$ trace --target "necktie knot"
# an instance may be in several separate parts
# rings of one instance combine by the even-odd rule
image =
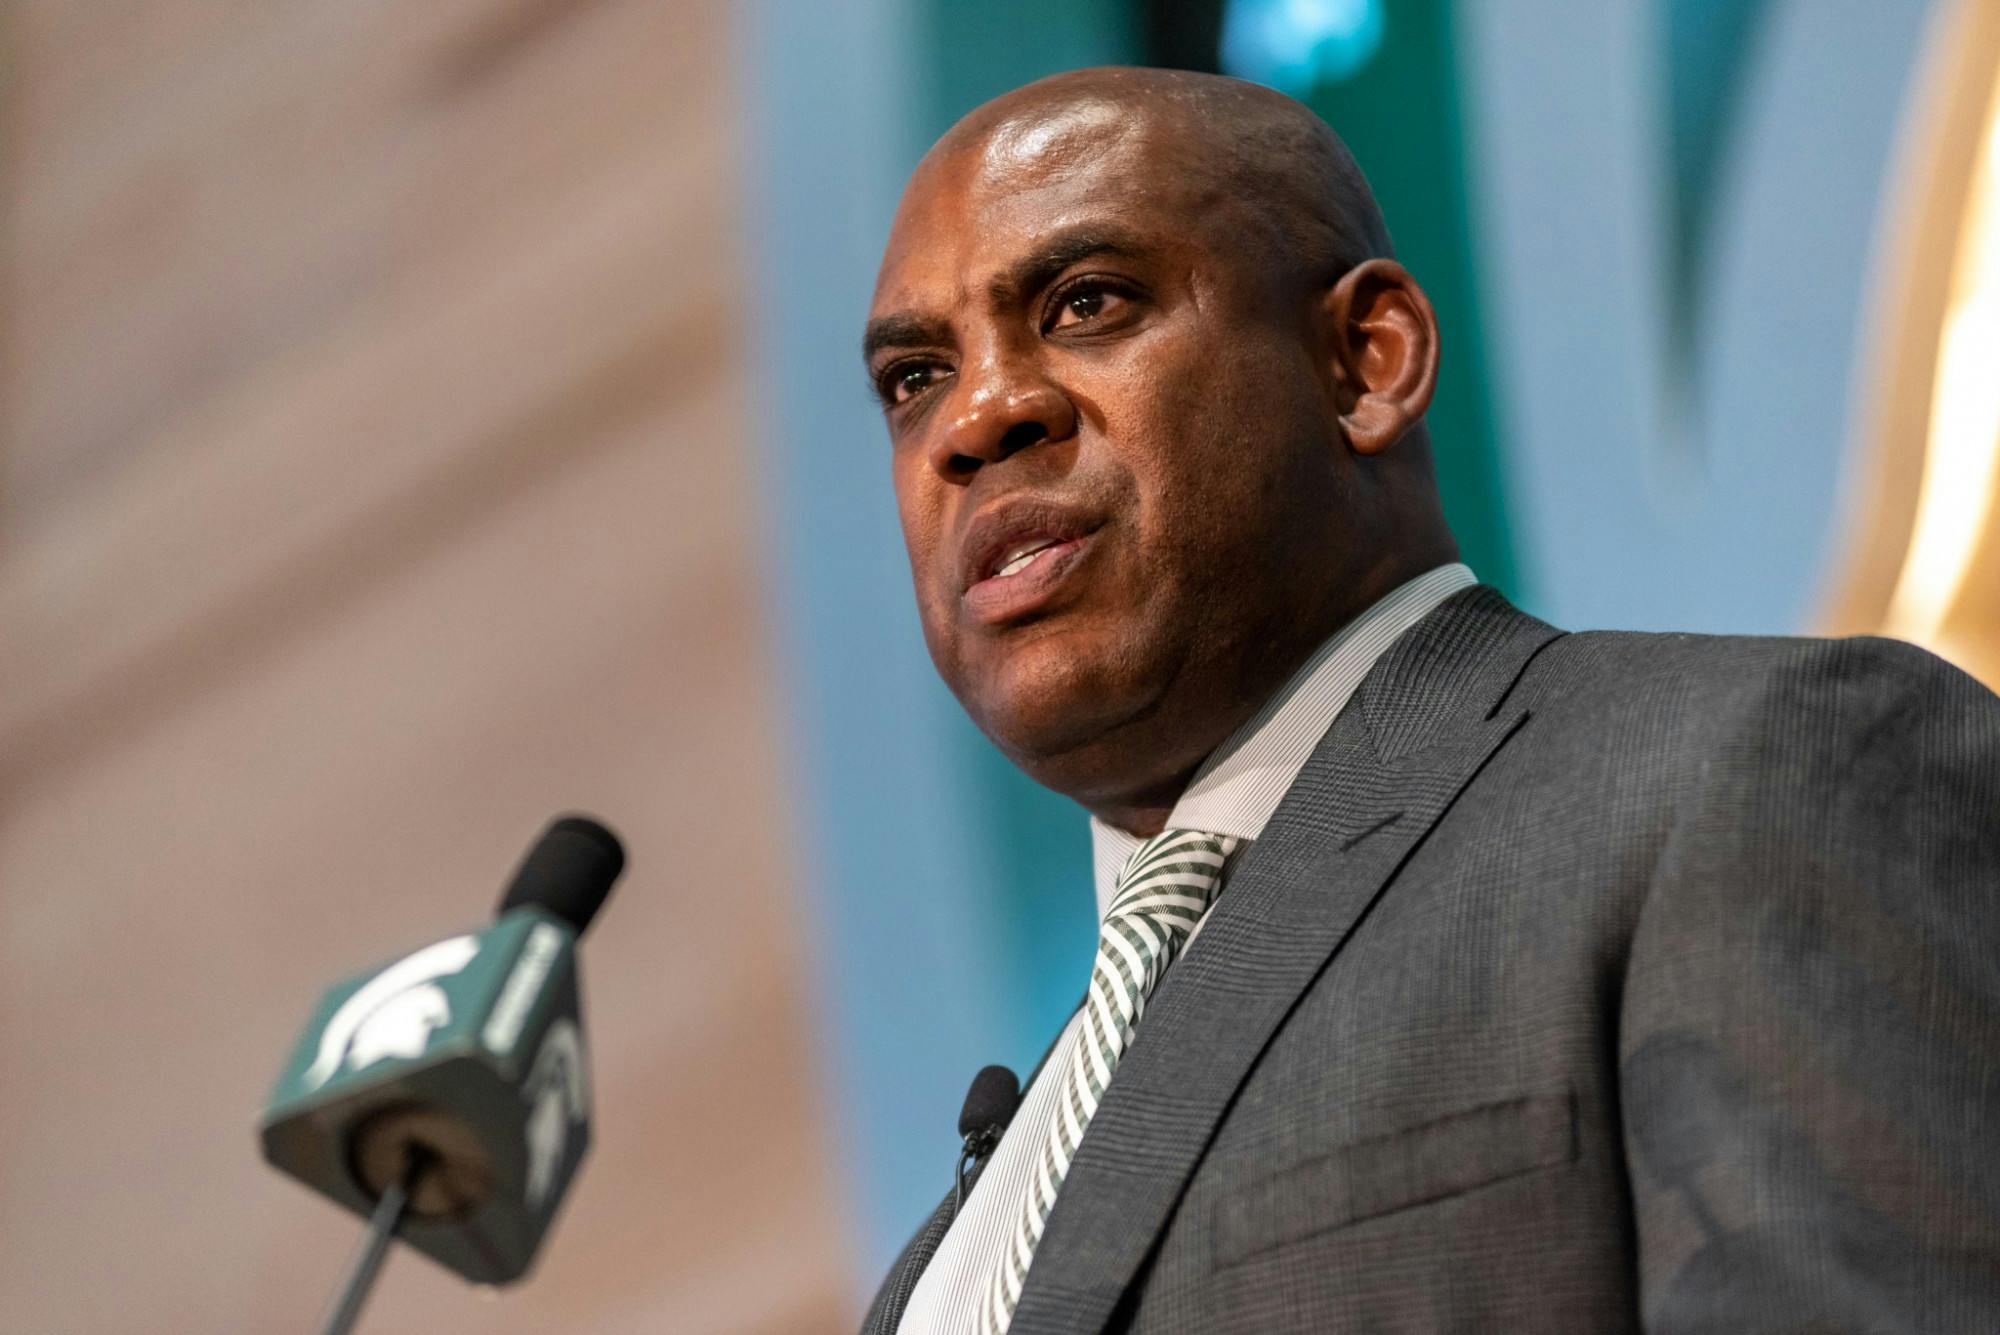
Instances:
[[[1225,864],[1240,842],[1234,837],[1189,830],[1168,829],[1144,843],[1129,857],[1116,883],[1105,918],[1142,914],[1185,927],[1182,936],[1192,928],[1215,898]]]

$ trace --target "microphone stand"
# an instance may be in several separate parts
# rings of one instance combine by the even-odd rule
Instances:
[[[407,1159],[404,1177],[389,1184],[382,1194],[370,1218],[368,1234],[335,1307],[324,1326],[324,1335],[350,1335],[364,1303],[374,1284],[409,1203],[410,1196],[422,1174],[432,1165],[431,1156],[413,1147]]]

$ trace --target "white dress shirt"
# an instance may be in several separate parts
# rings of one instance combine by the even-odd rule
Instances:
[[[1396,639],[1450,595],[1477,582],[1463,564],[1449,564],[1407,582],[1379,600],[1322,644],[1280,690],[1205,762],[1171,811],[1166,827],[1235,836],[1247,844],[1259,836],[1309,756],[1373,665]],[[1028,1090],[1000,1142],[916,1286],[898,1326],[898,1335],[970,1335],[978,1302],[1014,1228],[1038,1151],[1049,1133],[1079,1013],[1072,1018]],[[1120,871],[1144,839],[1092,819],[1094,878],[1100,920],[1107,911]]]

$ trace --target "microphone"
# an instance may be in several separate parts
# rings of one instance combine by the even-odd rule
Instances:
[[[954,1217],[962,1206],[966,1190],[967,1167],[993,1152],[1021,1101],[1018,1079],[1012,1070],[1002,1065],[988,1065],[976,1074],[970,1086],[959,1118],[958,1129],[963,1141],[955,1178]]]
[[[500,903],[496,922],[437,942],[333,985],[323,996],[277,1082],[260,1126],[264,1156],[272,1165],[375,1224],[375,1236],[350,1286],[343,1314],[349,1324],[391,1234],[477,1284],[507,1284],[528,1270],[589,1143],[590,1099],[575,947],[625,865],[617,837],[595,820],[569,815],[552,823],[523,860]]]

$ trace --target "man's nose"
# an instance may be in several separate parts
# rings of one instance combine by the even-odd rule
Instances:
[[[1041,376],[992,373],[970,390],[957,414],[949,419],[931,444],[928,457],[933,468],[946,482],[965,486],[984,465],[996,463],[1039,443],[1068,439],[1076,430],[1075,410],[1067,395]]]

